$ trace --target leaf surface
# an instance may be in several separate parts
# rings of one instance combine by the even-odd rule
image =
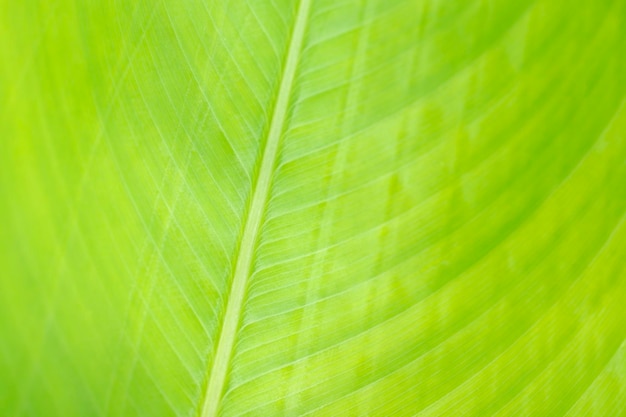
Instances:
[[[626,3],[622,0],[533,0],[376,0],[140,1],[0,0],[0,301],[0,414],[10,416],[626,416],[626,262]]]

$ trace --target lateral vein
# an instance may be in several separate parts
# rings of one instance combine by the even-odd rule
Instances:
[[[308,18],[311,0],[300,0],[295,23],[292,32],[276,102],[271,118],[270,126],[256,184],[254,190],[240,245],[221,331],[204,398],[201,417],[215,417],[218,413],[238,328],[255,249],[267,201],[274,169],[278,153],[280,139],[285,122],[291,93],[299,59]]]

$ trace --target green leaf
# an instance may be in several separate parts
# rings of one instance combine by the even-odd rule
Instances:
[[[143,1],[0,0],[0,283],[0,415],[15,416],[626,416],[626,2],[622,0],[360,0],[165,0]]]

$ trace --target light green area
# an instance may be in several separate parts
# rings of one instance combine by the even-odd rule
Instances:
[[[0,0],[0,416],[9,416],[523,416],[626,416],[626,0],[617,0],[117,0]]]

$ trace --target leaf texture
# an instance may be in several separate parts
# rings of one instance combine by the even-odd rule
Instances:
[[[186,0],[0,1],[0,296],[0,415],[15,416],[626,416],[626,99],[626,2],[622,0],[467,0]]]

